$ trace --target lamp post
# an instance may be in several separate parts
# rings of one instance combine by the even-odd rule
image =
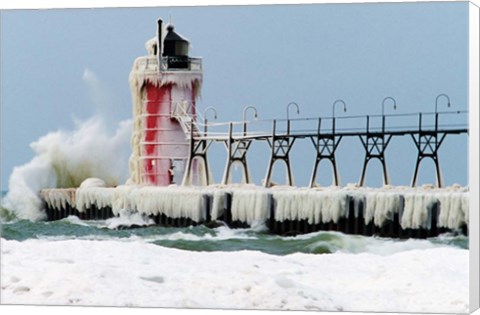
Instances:
[[[397,108],[395,99],[392,97],[386,97],[382,102],[382,116],[384,116],[384,110],[386,103],[387,100],[392,100],[393,102],[393,109],[396,110],[396,108]]]
[[[343,105],[343,111],[345,112],[347,111],[346,104],[343,100],[339,99],[334,102],[332,106],[332,118],[333,120],[332,125],[333,133],[335,133],[335,108],[337,104],[342,103]]]
[[[290,102],[287,106],[287,132],[289,135],[290,131],[290,125],[289,110],[290,106],[294,105],[295,106],[297,110],[297,114],[300,114],[300,112],[298,104],[294,102]]]
[[[385,109],[386,101],[389,100],[393,101],[393,110],[395,110],[397,109],[396,100],[392,97],[387,97],[383,99],[382,104],[382,132],[386,131],[385,130],[385,113],[384,115]]]
[[[297,110],[297,114],[300,114],[300,112],[298,104],[294,102],[290,102],[287,106],[287,120],[289,120],[289,110],[290,106],[294,105],[295,106]]]
[[[249,109],[255,110],[254,111],[254,117],[256,120],[258,116],[257,109],[253,106],[247,106],[244,108],[243,115],[243,123],[244,121],[243,132],[244,136],[246,136],[247,130],[246,114]]]
[[[440,98],[442,96],[446,98],[448,103],[447,102],[447,107],[450,107],[451,105],[449,96],[443,93],[441,94],[440,94],[436,97],[435,108],[435,130],[438,130],[438,102]]]
[[[447,99],[448,103],[447,102],[447,107],[450,107],[451,106],[450,99],[448,95],[441,93],[443,94],[439,94],[436,98],[435,109],[435,113],[439,112],[438,111],[438,104],[439,98],[443,96],[444,97]]]
[[[205,137],[207,134],[207,127],[208,129],[207,122],[208,124],[207,114],[209,111],[213,111],[214,113],[214,118],[216,121],[217,117],[217,113],[216,109],[212,106],[210,106],[206,108],[203,113],[204,121],[204,129]]]

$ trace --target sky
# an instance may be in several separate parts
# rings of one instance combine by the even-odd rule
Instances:
[[[259,119],[286,118],[286,105],[294,100],[300,107],[300,116],[291,111],[290,117],[332,117],[332,103],[340,98],[348,105],[346,113],[337,107],[336,116],[381,114],[384,97],[393,97],[398,105],[394,113],[391,103],[384,107],[387,114],[434,112],[436,96],[444,92],[450,97],[453,110],[468,110],[468,3],[420,3],[223,6],[87,9],[7,10],[1,12],[1,187],[7,187],[9,176],[14,166],[26,163],[34,156],[29,144],[51,131],[73,129],[75,120],[85,120],[98,113],[106,117],[106,124],[113,130],[119,121],[132,118],[132,104],[128,78],[134,59],[146,54],[144,43],[155,35],[157,17],[167,21],[170,15],[177,32],[189,39],[191,46],[190,56],[203,58],[204,77],[201,98],[196,105],[200,113],[209,106],[216,106],[219,121],[242,120],[244,106],[251,105],[257,107]],[[467,135],[447,136],[439,153],[445,184],[468,184]],[[392,185],[410,185],[417,153],[411,137],[393,138],[386,152],[387,164]],[[358,182],[365,152],[358,138],[342,139],[337,151],[337,162],[342,184]],[[308,185],[315,156],[314,148],[309,140],[298,140],[292,151],[292,166],[296,184],[302,186]],[[255,143],[249,152],[249,165],[255,182],[260,183],[266,172],[269,150],[267,143]],[[221,180],[226,154],[222,144],[214,144],[208,154],[216,183]],[[367,172],[367,185],[378,186],[382,183],[380,163],[372,161]],[[433,162],[427,160],[421,163],[419,183],[435,183]],[[317,182],[328,186],[333,179],[328,162],[321,162]],[[285,174],[280,162],[274,169],[274,180],[283,183]],[[447,110],[444,99],[439,101],[439,111]]]

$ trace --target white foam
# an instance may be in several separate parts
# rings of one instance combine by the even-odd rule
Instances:
[[[349,311],[364,312],[453,313],[468,313],[469,256],[468,250],[444,247],[427,248],[420,250],[408,250],[385,255],[366,253],[357,254],[339,253],[326,255],[296,254],[277,256],[251,251],[225,252],[196,252],[165,248],[147,243],[137,238],[115,241],[61,240],[55,241],[27,240],[22,242],[1,240],[2,267],[1,271],[2,303],[11,304],[107,306],[236,309]]]
[[[87,178],[81,183],[80,188],[97,187],[105,187],[107,186],[104,180],[97,178]]]
[[[108,219],[105,222],[105,226],[109,229],[117,229],[121,227],[130,227],[134,225],[137,226],[145,226],[154,225],[155,223],[153,220],[139,213],[135,213],[124,211],[119,216]]]
[[[128,141],[131,131],[131,121],[119,122],[116,132],[111,135],[105,128],[103,120],[97,116],[84,122],[76,121],[75,129],[71,131],[59,131],[51,132],[31,144],[32,148],[36,155],[31,161],[24,165],[15,167],[10,177],[8,193],[3,201],[3,206],[16,214],[19,219],[40,220],[45,218],[45,214],[42,210],[42,204],[39,194],[40,190],[48,188],[68,188],[77,187],[87,178],[94,176],[102,179],[110,186],[114,186],[126,180],[127,174],[127,157]],[[59,204],[51,202],[57,206],[63,206],[64,202],[68,202],[68,198],[59,196]]]

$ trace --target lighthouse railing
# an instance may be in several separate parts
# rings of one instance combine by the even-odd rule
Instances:
[[[178,57],[173,57],[170,56],[161,58],[160,71],[166,72],[169,71],[189,71],[198,72],[202,71],[202,58],[193,58],[189,57],[185,58],[186,67],[173,67],[171,66]],[[135,67],[137,71],[158,72],[158,60],[156,56],[143,56],[137,58],[135,62]]]
[[[181,57],[171,56],[166,57],[162,57],[161,60],[160,71],[202,71],[202,58]],[[171,65],[175,65],[173,64],[183,65],[178,67]]]

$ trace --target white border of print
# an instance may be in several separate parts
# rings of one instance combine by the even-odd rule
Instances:
[[[461,0],[453,0],[457,2],[469,2],[469,137],[469,170],[470,204],[470,233],[469,237],[470,257],[470,312],[476,310],[475,314],[480,315],[479,305],[480,301],[480,240],[480,220],[479,209],[480,203],[479,142],[480,126],[479,117],[480,55],[479,51],[480,31],[480,0],[465,1]],[[376,1],[372,0],[356,1],[326,0],[322,1],[316,0],[305,1],[259,0],[252,1],[230,0],[225,1],[203,0],[196,1],[186,0],[119,0],[115,1],[101,0],[73,0],[68,2],[57,0],[45,0],[38,2],[28,0],[18,0],[14,1],[3,1],[0,5],[0,9],[36,9],[59,8],[82,8],[131,7],[178,6],[229,5],[290,4],[329,3],[377,3],[400,2],[419,2],[412,0],[390,0]],[[87,311],[93,314],[104,314],[105,312],[119,314],[133,314],[137,315],[156,314],[160,311],[164,314],[196,314],[200,315],[215,314],[265,314],[265,311],[194,310],[178,309],[114,308],[102,307],[66,307],[60,306],[56,307],[36,306],[8,306],[0,305],[1,314],[14,314],[24,311],[33,311],[37,314],[46,314],[53,315],[69,313],[70,315],[83,314]],[[308,314],[312,313],[292,311],[287,315]],[[427,1],[430,2],[454,2],[447,0]],[[285,314],[285,312],[274,312],[268,312],[268,314]],[[351,315],[359,313],[342,312],[341,314]],[[315,314],[330,314],[323,312],[316,312]]]

